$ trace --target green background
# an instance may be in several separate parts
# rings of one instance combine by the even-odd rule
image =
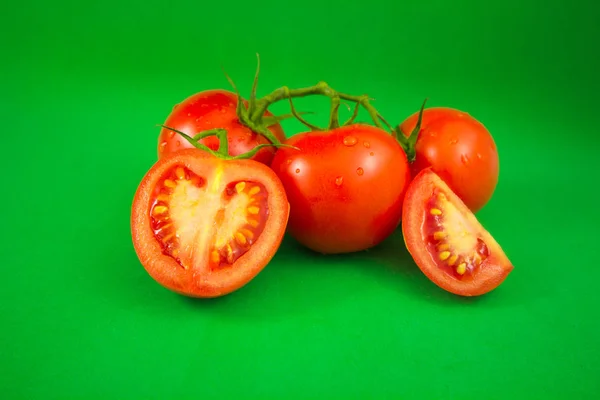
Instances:
[[[2,285],[0,291],[0,391],[4,399],[95,398],[413,398],[426,399],[597,398],[600,391],[600,347],[598,339],[597,176],[590,168],[597,159],[600,79],[598,7],[591,1],[438,1],[398,2],[390,0],[219,2],[108,1],[102,2],[19,2],[4,6],[2,29],[2,255]],[[156,158],[157,123],[163,122],[174,103],[204,88],[230,88],[220,67],[224,67],[247,95],[259,52],[262,64],[261,95],[283,85],[302,87],[324,80],[342,92],[372,95],[380,112],[395,124],[417,109],[426,96],[430,106],[445,105],[463,109],[480,119],[493,133],[500,153],[501,173],[495,196],[477,216],[509,255],[516,269],[499,289],[483,297],[469,300],[452,296],[430,283],[406,254],[399,231],[371,252],[329,258],[312,254],[287,237],[272,263],[249,285],[228,297],[206,301],[189,300],[162,289],[146,274],[133,251],[129,228],[130,205],[136,186]],[[318,99],[305,99],[298,108],[320,111],[313,121],[326,119],[327,103]],[[285,122],[288,135],[299,131],[300,125]]]

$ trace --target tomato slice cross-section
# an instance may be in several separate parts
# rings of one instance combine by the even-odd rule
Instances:
[[[214,297],[224,295],[242,287],[255,277],[270,261],[279,247],[284,234],[290,208],[285,193],[277,176],[267,166],[252,160],[225,160],[204,154],[199,149],[187,149],[159,160],[146,175],[139,187],[134,200],[131,223],[134,245],[141,262],[151,276],[162,285],[176,292],[193,297]]]
[[[409,252],[422,272],[434,283],[443,289],[455,294],[465,296],[478,296],[493,290],[501,284],[512,270],[513,266],[500,246],[462,201],[430,167],[420,172],[409,185],[403,207],[402,229],[405,243]]]

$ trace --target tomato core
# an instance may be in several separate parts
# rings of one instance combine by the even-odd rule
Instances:
[[[243,180],[230,183],[221,190],[218,172],[213,183],[207,183],[204,179],[182,165],[173,165],[160,179],[153,193],[152,205],[149,210],[152,230],[165,255],[172,257],[183,269],[198,268],[206,264],[210,270],[231,266],[238,259],[247,252],[263,231],[268,211],[268,200],[267,191],[261,183]]]

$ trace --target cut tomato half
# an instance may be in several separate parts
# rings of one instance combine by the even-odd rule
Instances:
[[[154,280],[174,292],[193,297],[217,297],[233,292],[251,281],[270,261],[279,247],[284,235],[289,214],[289,206],[285,192],[279,179],[271,169],[257,161],[246,159],[224,160],[192,147],[161,158],[143,178],[134,197],[131,219],[131,228],[134,247],[141,263]]]
[[[406,247],[420,269],[431,281],[443,289],[455,294],[465,296],[476,296],[484,294],[498,287],[512,270],[513,266],[500,246],[466,206],[441,178],[429,168],[421,171],[409,185],[403,207],[402,230]]]

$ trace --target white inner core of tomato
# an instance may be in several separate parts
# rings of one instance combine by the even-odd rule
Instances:
[[[165,253],[177,260],[183,268],[201,269],[221,267],[231,265],[249,249],[262,232],[268,212],[266,190],[263,185],[247,181],[225,182],[221,170],[216,170],[213,176],[199,177],[189,170],[182,167],[177,167],[163,178],[150,212],[156,239],[161,243]]]
[[[477,238],[471,234],[472,230],[471,224],[469,222],[459,211],[455,206],[446,199],[444,197],[440,202],[440,208],[444,210],[444,218],[442,221],[443,230],[447,233],[448,237],[447,241],[456,252],[460,254],[470,254],[477,246]]]
[[[431,254],[432,258],[437,262],[439,266],[455,277],[461,277],[475,273],[489,255],[489,251],[484,241],[472,232],[477,232],[477,228],[467,215],[461,214],[458,208],[440,191],[436,191],[430,200],[426,227],[429,233]]]

